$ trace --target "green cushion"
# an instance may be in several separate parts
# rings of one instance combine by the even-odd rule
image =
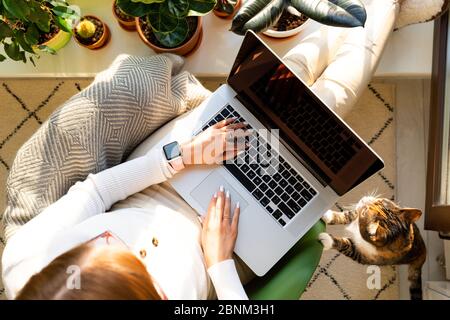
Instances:
[[[322,254],[323,248],[322,244],[318,241],[318,235],[325,230],[325,225],[322,221],[318,221],[302,238],[265,276],[256,278],[246,285],[245,289],[248,295],[251,300],[297,300],[301,296],[319,263]]]

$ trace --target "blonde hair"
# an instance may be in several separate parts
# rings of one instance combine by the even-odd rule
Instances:
[[[21,300],[157,300],[161,299],[144,264],[130,251],[113,246],[96,247],[88,244],[83,244],[61,255],[55,259],[39,273],[31,277],[19,294],[16,299]],[[78,266],[80,273],[80,288],[70,288],[67,283],[70,276],[67,271],[70,266]]]

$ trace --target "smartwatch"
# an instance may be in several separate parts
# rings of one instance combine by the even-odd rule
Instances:
[[[170,166],[176,171],[181,171],[185,166],[182,157],[181,147],[179,143],[176,141],[170,143],[163,146],[163,148],[164,154]]]

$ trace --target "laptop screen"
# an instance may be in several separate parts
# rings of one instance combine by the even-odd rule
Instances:
[[[266,126],[271,129],[279,129],[280,139],[323,185],[328,185],[333,188],[338,195],[342,195],[383,167],[383,163],[375,153],[288,68],[253,32],[247,32],[228,79],[228,83],[238,94],[237,98]]]

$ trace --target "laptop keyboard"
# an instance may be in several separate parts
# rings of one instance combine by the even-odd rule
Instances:
[[[223,164],[226,169],[240,182],[275,220],[283,227],[303,209],[317,194],[316,190],[282,157],[274,150],[271,147],[264,138],[255,132],[248,138],[249,148],[242,154],[237,157],[233,160]],[[235,109],[228,105],[217,113],[202,129],[202,131],[215,124],[225,119],[235,117],[237,118],[236,122],[244,122],[245,120]],[[249,124],[247,129],[253,129]]]
[[[297,99],[281,99],[277,98],[276,87],[272,89],[267,86],[268,80],[274,73],[269,71],[261,80],[252,85],[252,88],[262,100],[271,102],[272,109],[288,127],[297,134],[308,147],[314,152],[335,175],[351,160],[362,147],[361,143],[355,140],[351,135],[348,129],[339,123],[324,110],[318,107],[311,97],[299,94]]]

